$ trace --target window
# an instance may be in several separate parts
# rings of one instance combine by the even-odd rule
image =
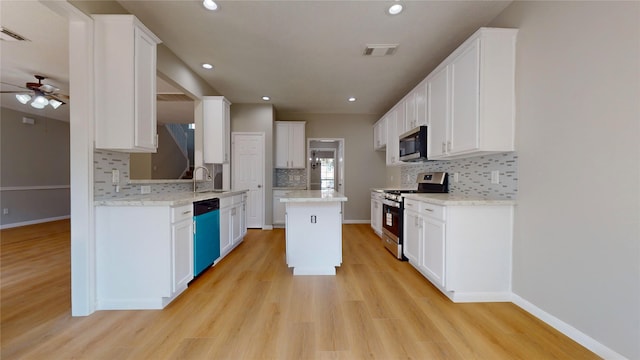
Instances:
[[[331,189],[335,189],[335,166],[333,158],[320,158],[321,164],[321,190]]]

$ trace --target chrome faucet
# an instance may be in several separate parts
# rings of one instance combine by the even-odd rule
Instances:
[[[205,173],[206,171],[206,176],[205,180],[211,178],[209,171],[206,167],[202,166],[198,166],[196,167],[195,167],[192,174],[193,182],[193,192],[195,193],[197,188],[195,187],[197,186],[196,182],[197,178],[196,177],[196,173],[198,169],[204,169]]]

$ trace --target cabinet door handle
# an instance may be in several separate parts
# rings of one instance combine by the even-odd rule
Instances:
[[[429,212],[433,212],[435,210],[426,208],[425,210]]]
[[[446,151],[446,146],[445,142],[442,142],[442,153],[445,153]]]
[[[183,210],[182,215],[186,215],[191,213],[191,210],[186,210],[188,211],[184,211]]]
[[[451,141],[448,141],[447,144],[447,151],[451,151]]]

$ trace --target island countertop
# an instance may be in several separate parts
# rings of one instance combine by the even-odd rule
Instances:
[[[340,193],[333,190],[295,190],[287,193],[279,200],[282,202],[341,202],[347,201],[347,197]]]

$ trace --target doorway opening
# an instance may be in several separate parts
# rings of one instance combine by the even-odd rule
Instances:
[[[311,138],[307,140],[307,160],[309,163],[307,167],[307,189],[312,190],[334,190],[344,194],[344,139],[328,138]]]

